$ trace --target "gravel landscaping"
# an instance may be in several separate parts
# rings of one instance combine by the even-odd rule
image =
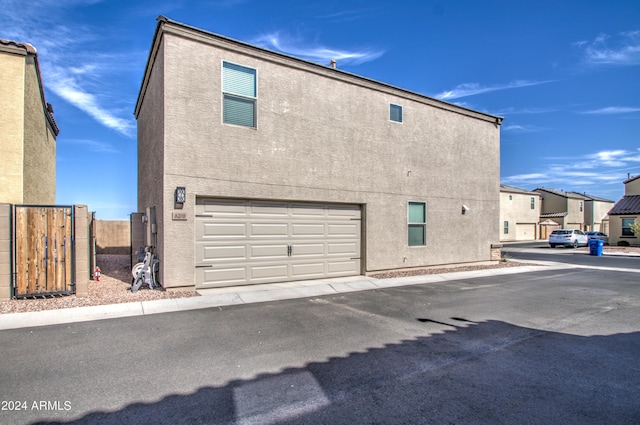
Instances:
[[[88,297],[77,297],[73,295],[43,298],[12,300],[0,302],[0,314],[37,311],[66,308],[135,302],[152,300],[198,296],[195,291],[181,292],[173,292],[161,290],[151,290],[147,288],[142,288],[134,294],[130,292],[131,280],[130,261],[128,256],[116,255],[98,255],[98,264],[102,272],[102,276],[99,282],[90,281]],[[501,261],[495,264],[439,268],[429,268],[394,271],[372,274],[372,278],[387,278],[469,271],[522,266],[527,264],[518,262],[506,261]],[[640,247],[628,247],[604,246],[604,253],[627,253],[640,254]],[[588,251],[588,248],[581,248],[576,251]]]

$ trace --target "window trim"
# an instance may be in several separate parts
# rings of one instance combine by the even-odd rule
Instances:
[[[258,106],[257,104],[259,95],[258,80],[259,77],[257,68],[223,59],[221,61],[220,75],[221,105],[221,121],[223,125],[228,125],[241,128],[258,129]],[[255,71],[255,97],[224,91],[224,75],[225,63]],[[225,110],[224,108],[225,98],[235,98],[244,101],[251,101],[253,104],[253,126],[248,126],[240,124],[225,122],[224,114]]]
[[[413,201],[409,200],[411,201],[407,201],[407,246],[412,247],[426,247],[427,243],[426,235],[427,205],[426,201]],[[418,204],[422,205],[424,212],[424,222],[414,222],[410,221],[410,204]],[[413,225],[414,229],[417,226],[422,226],[422,234],[423,244],[418,245],[414,245],[410,244],[409,230]]]
[[[395,123],[402,124],[404,120],[402,119],[404,118],[403,111],[403,106],[395,103],[390,102],[389,105],[389,121]],[[400,120],[396,120],[392,119],[392,108],[395,107],[399,108],[399,110]]]
[[[621,237],[626,238],[637,238],[638,235],[633,234],[630,227],[625,227],[624,224],[625,220],[630,220],[633,222],[632,223],[636,221],[637,217],[628,217],[624,218],[621,218]],[[625,229],[628,229],[628,233],[626,235],[625,233]]]

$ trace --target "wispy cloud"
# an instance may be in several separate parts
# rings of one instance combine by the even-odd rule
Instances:
[[[361,19],[368,13],[366,10],[346,10],[338,12],[332,13],[318,17],[321,19],[325,19],[329,21],[334,23],[341,22],[349,22]]]
[[[3,7],[3,12],[0,16],[0,26],[3,30],[3,37],[33,44],[37,48],[46,93],[53,93],[90,116],[102,125],[130,138],[134,137],[135,122],[131,114],[133,100],[116,95],[112,82],[117,81],[116,74],[121,78],[121,69],[132,69],[122,66],[118,72],[115,66],[125,63],[125,52],[95,54],[86,49],[87,45],[95,45],[100,42],[97,34],[105,32],[86,25],[70,26],[51,24],[60,21],[69,8],[93,5],[101,0],[71,0],[63,2],[51,0],[36,0],[24,3],[11,0],[5,0],[9,3]]]
[[[542,129],[534,126],[528,125],[509,124],[507,125],[503,125],[500,129],[504,132],[511,132],[528,133],[542,131]]]
[[[272,33],[263,35],[253,40],[254,44],[311,61],[327,64],[333,59],[343,64],[351,64],[356,65],[375,60],[385,54],[384,50],[368,47],[351,50],[344,50],[326,47],[319,45],[306,45],[303,41],[290,37],[279,32]]]
[[[80,81],[76,78],[76,74],[69,68],[57,67],[53,66],[48,68],[50,72],[50,80],[48,87],[59,96],[86,113],[103,125],[117,131],[127,137],[132,137],[135,126],[131,119],[125,119],[116,115],[116,113],[100,103],[99,94],[90,92],[82,87]]]
[[[629,31],[620,33],[614,36],[603,34],[598,35],[594,40],[577,42],[573,45],[582,50],[584,62],[590,65],[636,65],[640,64],[640,31]]]
[[[627,114],[631,113],[640,112],[640,107],[625,107],[613,106],[611,107],[607,107],[594,110],[590,110],[581,112],[581,113],[586,114],[606,115]]]
[[[121,151],[117,149],[110,143],[101,141],[85,139],[62,139],[63,144],[73,145],[91,152],[104,153],[121,153]]]
[[[478,83],[464,83],[457,86],[454,89],[445,91],[434,96],[437,98],[443,100],[453,99],[491,92],[539,85],[552,82],[552,80],[542,81],[516,80],[509,83],[489,86],[484,86]]]

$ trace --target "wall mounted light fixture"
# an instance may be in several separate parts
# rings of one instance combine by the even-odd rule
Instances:
[[[184,204],[186,201],[186,188],[184,187],[176,187],[175,192],[175,202],[179,204]]]
[[[465,215],[468,210],[469,212],[469,207],[463,204],[462,207],[462,215]]]

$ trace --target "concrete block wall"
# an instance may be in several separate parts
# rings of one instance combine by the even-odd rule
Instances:
[[[75,232],[75,274],[76,296],[80,297],[84,297],[88,296],[88,286],[90,278],[89,261],[89,213],[86,205],[74,205]]]
[[[5,301],[10,299],[11,295],[11,257],[10,253],[11,247],[11,233],[10,228],[11,204],[0,204],[0,301]]]
[[[128,255],[131,253],[131,229],[129,220],[95,220],[95,230],[97,254],[105,254]]]

